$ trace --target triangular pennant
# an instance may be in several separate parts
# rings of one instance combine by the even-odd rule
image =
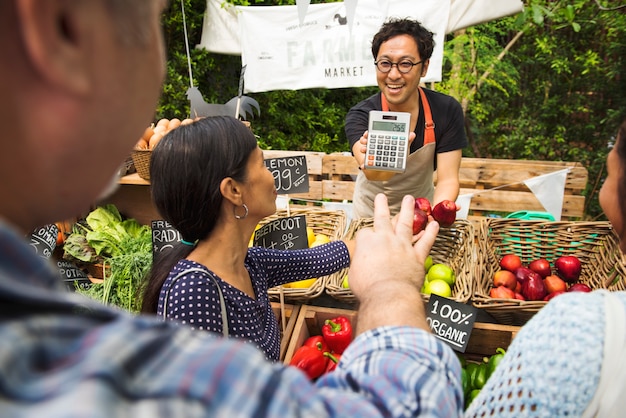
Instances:
[[[467,219],[470,207],[471,200],[473,196],[472,194],[465,194],[463,195],[459,195],[456,200],[456,204],[461,208],[457,212],[456,219]]]
[[[557,221],[561,221],[562,206],[563,204],[564,190],[567,174],[571,169],[567,168],[562,170],[534,177],[524,181],[524,183],[534,194],[543,206]]]
[[[310,0],[296,0],[297,9],[299,18],[299,23],[303,25],[305,18],[309,4],[310,4]]]

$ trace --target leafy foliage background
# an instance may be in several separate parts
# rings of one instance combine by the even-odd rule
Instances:
[[[608,8],[609,0],[526,0],[524,13],[471,27],[446,36],[443,81],[427,87],[450,94],[462,103],[466,116],[466,131],[471,142],[463,155],[474,157],[572,161],[579,162],[589,170],[586,219],[605,219],[597,202],[597,194],[605,174],[605,158],[619,125],[626,116],[626,81],[622,73],[626,52],[626,8]],[[287,90],[248,94],[259,102],[262,113],[250,121],[262,148],[331,152],[349,151],[343,128],[345,114],[351,106],[377,91],[377,87],[364,88]],[[193,81],[208,102],[224,103],[237,94],[241,65],[241,57],[215,54],[194,47],[200,42],[206,0],[182,0],[189,40]],[[189,117],[189,104],[185,93],[190,84],[181,1],[172,1],[163,18],[168,58],[167,76],[155,118]],[[256,6],[295,4],[295,0],[234,1],[235,4]]]

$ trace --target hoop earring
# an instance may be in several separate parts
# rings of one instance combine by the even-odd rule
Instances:
[[[245,211],[245,212],[243,216],[237,215],[236,212],[237,207],[234,207],[233,211],[234,215],[235,218],[239,220],[244,219],[248,216],[249,211],[247,206],[248,205],[244,204],[242,205]]]

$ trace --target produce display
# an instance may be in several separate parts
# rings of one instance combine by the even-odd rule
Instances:
[[[587,284],[578,282],[582,268],[581,261],[574,255],[564,255],[554,259],[554,271],[548,259],[540,258],[531,261],[527,266],[523,265],[521,257],[515,254],[504,254],[499,263],[500,269],[493,274],[493,286],[489,292],[490,297],[500,299],[516,299],[524,301],[548,301],[554,297],[566,292],[579,291],[590,293],[591,289]]]
[[[421,292],[428,295],[433,294],[444,297],[450,298],[452,294],[452,290],[456,282],[456,275],[453,269],[445,263],[437,263],[433,264],[432,258],[429,254],[425,262],[425,267],[426,273],[423,286]]]
[[[102,302],[117,306],[132,312],[139,312],[139,304],[137,293],[142,280],[152,266],[152,239],[151,228],[146,225],[141,225],[134,219],[123,219],[116,207],[110,204],[98,207],[87,215],[85,219],[75,223],[72,229],[72,233],[65,239],[63,247],[63,258],[74,262],[78,265],[89,263],[101,263],[108,268],[103,271],[110,271],[102,283],[95,283],[87,289],[78,289],[79,292]]]
[[[465,410],[480,392],[489,378],[496,369],[505,354],[504,348],[497,348],[496,353],[488,357],[483,357],[482,362],[466,361],[463,355],[459,354],[458,355],[462,367],[461,374],[461,378],[465,401]]]
[[[303,370],[311,380],[315,380],[324,374],[333,370],[339,361],[344,351],[352,341],[352,325],[350,319],[342,315],[325,320],[321,330],[321,335],[310,336],[304,342],[294,353],[289,363],[292,366],[297,367]]]

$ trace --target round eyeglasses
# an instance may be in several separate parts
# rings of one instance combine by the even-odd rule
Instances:
[[[385,59],[375,61],[375,65],[380,72],[385,73],[389,73],[393,67],[393,65],[397,67],[399,72],[405,74],[410,72],[414,66],[415,66],[424,62],[421,61],[414,63],[410,61],[406,60],[396,63],[390,61]]]

